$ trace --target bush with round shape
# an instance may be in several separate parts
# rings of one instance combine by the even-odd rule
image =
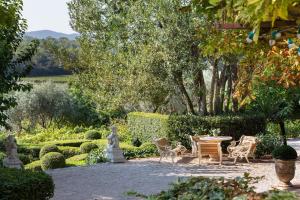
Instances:
[[[19,158],[25,166],[26,164],[30,163],[33,159],[33,157],[31,155],[19,154],[18,155]]]
[[[297,159],[298,156],[296,150],[292,147],[288,145],[283,145],[279,147],[274,149],[274,152],[273,150],[272,155],[274,159],[285,160],[293,160]]]
[[[80,152],[83,153],[88,153],[92,150],[97,148],[99,147],[95,144],[91,142],[85,142],[87,143],[83,143],[80,147]]]
[[[90,130],[86,132],[85,135],[85,139],[90,140],[94,140],[101,139],[101,133],[96,130]]]
[[[0,171],[0,199],[13,200],[47,200],[53,197],[54,193],[54,185],[52,177],[43,172],[35,172],[27,170],[22,170],[6,168],[1,168]]]
[[[39,156],[40,159],[46,154],[50,152],[60,152],[57,146],[52,144],[50,145],[46,145],[42,147],[40,151]]]
[[[43,156],[41,160],[41,166],[42,170],[54,169],[58,168],[62,168],[66,166],[65,158],[64,157],[61,153],[55,152],[50,152]]]

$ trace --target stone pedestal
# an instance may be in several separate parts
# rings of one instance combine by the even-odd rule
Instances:
[[[22,169],[23,165],[23,163],[17,158],[6,158],[4,159],[3,160],[3,166],[9,168],[11,168]]]
[[[110,149],[107,149],[106,152],[106,156],[109,161],[113,163],[122,163],[126,162],[126,159],[124,158],[122,150],[118,148],[114,148]]]

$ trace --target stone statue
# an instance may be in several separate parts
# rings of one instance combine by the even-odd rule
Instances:
[[[106,151],[106,158],[111,162],[115,163],[119,163],[126,162],[126,160],[123,155],[123,153],[119,146],[119,139],[117,133],[117,128],[114,126],[112,126],[112,133],[106,138],[108,139],[108,143]]]
[[[7,157],[3,160],[3,163],[4,167],[10,168],[14,168],[21,169],[23,166],[23,164],[18,157],[17,148],[16,142],[14,137],[13,135],[9,135],[6,139],[5,141],[5,145]]]
[[[107,137],[108,141],[108,148],[111,149],[115,148],[119,148],[119,141],[117,133],[117,128],[114,126],[112,126],[112,133]]]

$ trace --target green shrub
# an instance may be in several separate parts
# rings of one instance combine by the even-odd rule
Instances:
[[[62,153],[66,159],[80,154],[81,152],[80,153],[80,148],[78,147],[61,146],[60,146],[58,148],[60,153]]]
[[[132,135],[132,138],[138,138],[143,142],[151,142],[154,137],[165,137],[167,136],[168,128],[168,120],[169,116],[168,115],[164,115],[153,113],[132,112],[128,114],[128,124],[129,130]]]
[[[3,152],[0,152],[0,168],[4,167],[3,166],[3,160],[6,156],[7,155]]]
[[[0,171],[0,199],[7,200],[47,200],[53,197],[54,193],[54,185],[52,177],[43,172],[35,172],[24,170],[10,169],[6,168],[2,168]]]
[[[76,147],[80,147],[81,144],[85,142],[89,142],[91,140],[81,139],[77,139],[75,140],[65,140],[55,141],[44,143],[47,144],[54,144],[58,146],[63,146]]]
[[[297,159],[298,156],[296,151],[293,147],[286,145],[282,145],[282,146],[275,148],[273,152],[272,151],[272,155],[274,159],[287,160],[292,160]]]
[[[80,126],[76,126],[73,131],[75,132],[73,133],[80,133],[85,131],[85,129],[84,128]]]
[[[138,139],[140,138],[134,138],[132,141],[132,145],[136,147],[140,147],[142,144],[142,142]]]
[[[99,163],[107,162],[108,161],[106,157],[104,152],[104,148],[97,148],[99,149],[95,149],[91,150],[91,151],[86,158],[86,164],[91,165]]]
[[[86,161],[88,154],[79,154],[81,155],[76,155],[67,159],[66,160],[66,165],[69,166],[82,166],[86,164]]]
[[[83,153],[88,153],[93,149],[99,148],[98,147],[95,143],[89,142],[85,142],[87,143],[83,143],[80,147],[80,152]]]
[[[32,156],[31,155],[19,154],[18,155],[19,159],[21,160],[24,165],[25,165],[33,161],[34,160]]]
[[[39,154],[41,150],[41,146],[35,146],[23,144],[24,145],[19,145],[18,148],[18,153],[26,155],[30,155],[34,158],[39,158]]]
[[[251,185],[255,183],[261,179],[260,177],[251,177],[246,172],[243,177],[237,177],[233,179],[216,178],[200,177],[194,177],[187,179],[180,179],[176,182],[171,184],[171,188],[167,191],[163,191],[158,194],[148,196],[134,192],[126,193],[129,195],[139,197],[143,199],[154,200],[199,200],[245,200],[249,199],[264,200],[296,200],[298,199],[295,193],[290,192],[286,191],[272,191],[261,193],[256,193]]]
[[[121,148],[123,151],[124,156],[127,160],[137,158],[142,158],[153,157],[158,155],[158,153],[157,149],[155,145],[150,143],[145,143],[139,147],[137,147],[126,145],[121,145]]]
[[[300,120],[287,120],[285,121],[285,125],[286,133],[287,137],[292,138],[296,138],[300,136]],[[280,128],[278,124],[272,123],[268,123],[267,126],[267,130],[270,132],[274,133],[278,135],[280,135]]]
[[[101,133],[96,130],[90,130],[86,132],[85,135],[85,139],[88,140],[94,140],[101,139]]]
[[[59,152],[59,150],[57,146],[53,144],[51,145],[46,145],[42,147],[40,151],[39,156],[40,159],[46,154],[50,152]]]
[[[125,120],[117,119],[119,120],[114,120],[112,123],[117,127],[117,131],[119,138],[120,141],[123,142],[130,144],[131,143],[133,138],[131,132],[130,134],[129,128],[126,121]],[[108,134],[106,137],[112,132],[109,129]]]
[[[228,136],[232,136],[234,140],[238,140],[242,135],[255,135],[258,133],[265,132],[266,122],[263,116],[258,114],[253,115],[244,114],[242,115],[231,115],[209,116],[204,117],[192,115],[171,115],[168,122],[169,124],[168,134],[168,138],[173,141],[177,141],[182,143],[185,147],[190,148],[190,143],[189,139],[186,135],[196,135],[207,134],[213,129],[220,129],[221,135]]]
[[[36,171],[42,171],[41,162],[41,160],[36,160],[38,161],[35,161],[24,166],[26,167],[23,167],[27,170]]]
[[[43,170],[54,169],[58,168],[62,168],[66,166],[65,160],[64,156],[60,153],[56,152],[50,152],[43,156],[41,160],[41,166]]]
[[[281,146],[281,139],[279,135],[271,134],[272,133],[267,133],[265,134],[261,134],[257,135],[259,142],[257,145],[255,153],[255,156],[258,158],[268,155],[271,155],[273,150],[278,147]]]

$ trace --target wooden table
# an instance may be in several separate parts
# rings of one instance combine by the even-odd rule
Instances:
[[[222,152],[221,145],[222,141],[227,141],[232,140],[232,137],[228,136],[199,136],[198,146],[199,145],[207,146],[207,149],[204,149],[204,155],[206,151],[210,158],[210,161],[220,161],[220,158],[222,158]],[[215,144],[217,145],[214,145]]]

